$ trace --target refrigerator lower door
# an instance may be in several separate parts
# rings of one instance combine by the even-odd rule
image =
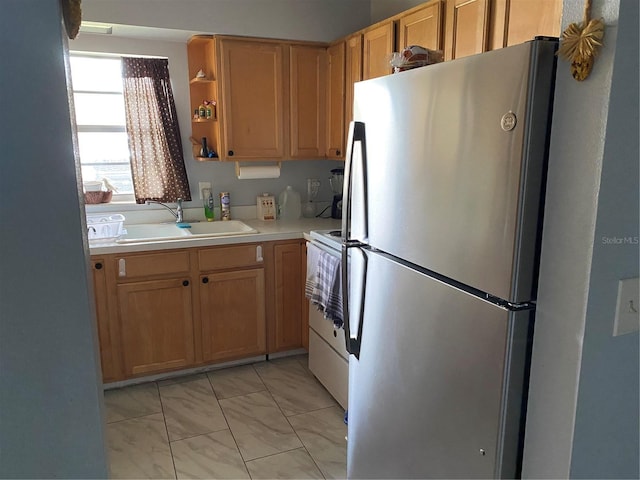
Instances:
[[[396,262],[385,255],[368,251],[363,322],[358,333],[361,341],[359,360],[351,354],[349,363],[348,478],[476,478],[513,477],[516,473],[523,371],[529,313],[508,312]],[[359,276],[360,272],[350,271],[351,276]]]

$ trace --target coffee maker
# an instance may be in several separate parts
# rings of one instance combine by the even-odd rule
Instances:
[[[333,199],[331,209],[331,218],[338,219],[342,219],[342,204],[343,192],[344,172],[344,168],[337,168],[331,170],[330,185],[333,192]]]

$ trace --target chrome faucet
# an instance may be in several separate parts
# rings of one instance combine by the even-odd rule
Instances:
[[[181,198],[176,199],[177,207],[175,211],[170,207],[162,202],[150,200],[146,200],[145,203],[147,205],[153,204],[157,204],[162,206],[169,210],[176,219],[176,223],[183,223],[183,209],[182,205],[183,199]]]

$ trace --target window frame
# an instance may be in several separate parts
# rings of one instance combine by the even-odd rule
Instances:
[[[127,134],[126,123],[126,117],[123,125],[107,125],[93,124],[79,125],[75,118],[75,126],[77,133],[123,133]],[[69,56],[79,58],[106,59],[121,61],[123,56],[118,54],[69,51]],[[123,97],[123,91],[93,90],[76,89],[73,82],[72,68],[71,71],[72,87],[71,92],[73,96],[74,106],[74,119],[75,113],[76,94],[113,95],[117,95]],[[123,193],[113,192],[112,203],[130,203],[135,204],[135,196],[134,192],[128,193]],[[133,182],[133,175],[131,169],[131,160],[129,154],[127,162],[109,162],[108,165],[128,165],[131,178]],[[81,155],[79,153],[80,165],[80,170],[83,166],[104,165],[106,163],[101,163],[83,162]]]

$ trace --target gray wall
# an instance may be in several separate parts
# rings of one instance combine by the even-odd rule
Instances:
[[[425,3],[425,1],[419,0],[371,0],[371,19],[372,23],[377,22],[418,5]]]
[[[0,178],[0,216],[5,220],[0,234],[2,258],[0,281],[0,477],[59,478],[105,478],[107,474],[103,435],[102,392],[96,346],[95,320],[88,284],[88,251],[82,235],[82,211],[80,207],[64,66],[64,44],[58,0],[3,0],[0,4],[0,41],[4,51],[0,76],[0,101],[3,113],[0,117],[0,160],[2,167]]]
[[[602,236],[638,236],[638,199],[637,4],[633,18],[632,0],[621,0],[625,7],[619,15],[619,0],[594,0],[591,16],[604,18],[607,26],[604,43],[590,78],[580,83],[571,78],[567,61],[559,61],[555,98],[538,299],[524,457],[523,478],[619,477],[638,476],[638,333],[612,338],[617,284],[618,279],[638,275],[638,246],[618,247],[602,244]],[[580,0],[564,0],[563,27],[582,18],[584,2]],[[629,15],[617,29],[618,18]]]
[[[369,0],[169,0],[84,0],[82,4],[84,20],[161,28],[165,28],[223,34],[319,41],[330,41],[365,27],[370,23],[370,4]]]
[[[640,368],[638,332],[612,338],[619,279],[637,277],[640,259],[638,242],[639,232],[639,160],[640,156],[638,138],[640,127],[638,117],[639,93],[639,3],[634,0],[621,0],[610,100],[600,182],[583,346],[570,474],[572,478],[640,478],[639,406]],[[612,238],[631,238],[631,243],[613,244],[606,241]],[[610,36],[616,35],[613,28]]]

